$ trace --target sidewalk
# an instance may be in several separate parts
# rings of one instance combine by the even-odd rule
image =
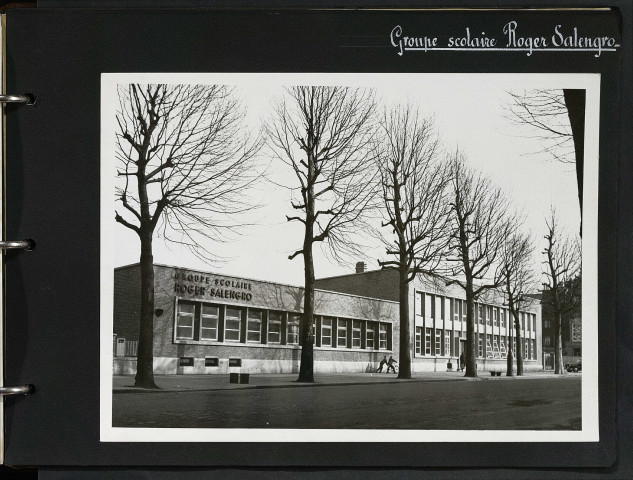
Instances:
[[[489,381],[519,380],[529,378],[557,377],[550,371],[542,371],[526,372],[523,377],[507,377],[504,372],[501,377],[491,377],[489,373],[481,371],[478,378],[465,378],[462,372],[425,372],[413,374],[411,379],[403,380],[398,380],[396,374],[376,373],[367,373],[315,374],[315,383],[296,383],[298,373],[286,374],[250,374],[249,384],[242,384],[230,383],[228,374],[204,375],[155,375],[155,381],[159,390],[150,390],[134,387],[134,376],[113,376],[113,393],[156,393],[194,391],[204,391],[265,388],[292,388],[374,384],[385,384],[409,382],[466,381],[491,380]]]

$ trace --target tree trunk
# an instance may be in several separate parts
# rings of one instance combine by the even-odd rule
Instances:
[[[137,358],[137,371],[135,379],[135,386],[143,388],[158,388],[154,382],[153,367],[153,326],[154,304],[154,278],[152,244],[152,233],[141,231],[141,248],[140,265],[141,287],[141,306],[139,340]]]
[[[468,284],[466,286],[467,319],[467,328],[466,351],[465,359],[466,361],[466,370],[465,377],[477,377],[476,350],[476,345],[474,329],[474,315],[475,305],[472,285]]]
[[[314,155],[309,151],[307,156],[308,166],[308,185],[306,193],[306,206],[305,229],[303,247],[304,269],[304,311],[301,317],[300,327],[301,358],[299,376],[296,382],[314,383],[314,334],[313,329],[314,307],[314,289],[315,279],[313,254],[312,250],[314,239],[314,224],[316,220],[315,214],[314,179],[316,175],[316,168]],[[313,146],[313,136],[310,130],[308,144]],[[336,337],[333,331],[333,342]]]
[[[512,314],[514,318],[515,329],[516,345],[516,354],[517,372],[517,376],[523,376],[523,358],[521,338],[521,333],[519,317],[519,312],[515,310]]]
[[[404,262],[401,254],[399,277],[399,303],[400,335],[399,358],[399,373],[397,378],[402,379],[411,379],[411,332],[409,316],[408,274],[406,267],[406,262]]]
[[[512,345],[509,345],[507,355],[507,371],[506,376],[514,376],[513,361]]]
[[[555,350],[555,374],[559,374],[564,375],[565,371],[563,360],[562,343],[562,315],[558,312],[555,316],[555,329],[556,333]]]
[[[578,193],[581,215],[582,213],[583,187],[584,153],[585,115],[586,93],[584,89],[563,89],[565,103],[567,108],[573,138],[575,154]]]
[[[297,382],[314,383],[314,333],[313,329],[314,307],[314,282],[315,284],[313,258],[311,248],[304,252],[305,281],[304,304],[304,312],[301,317],[300,328],[301,350],[301,356],[299,376]],[[335,331],[333,333],[333,340],[336,341]]]

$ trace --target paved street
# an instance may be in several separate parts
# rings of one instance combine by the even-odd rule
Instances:
[[[500,378],[470,381],[462,379],[444,380],[399,382],[391,379],[386,383],[368,382],[357,384],[323,384],[316,386],[279,386],[268,388],[190,390],[135,393],[118,393],[113,396],[113,426],[133,427],[276,428],[369,428],[391,429],[395,428],[418,429],[581,429],[581,375],[571,375],[563,378],[548,376],[529,378]]]

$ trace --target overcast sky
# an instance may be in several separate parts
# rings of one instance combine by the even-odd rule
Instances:
[[[579,232],[580,216],[574,166],[557,162],[545,153],[538,153],[542,147],[533,137],[533,130],[513,124],[507,117],[508,90],[520,93],[529,88],[582,88],[588,76],[574,75],[528,75],[462,74],[440,75],[418,74],[279,74],[137,75],[109,75],[118,82],[217,83],[233,85],[248,110],[245,125],[255,133],[272,113],[272,100],[283,95],[283,85],[341,85],[374,87],[379,106],[400,103],[415,103],[424,116],[433,116],[444,149],[450,153],[458,147],[472,166],[483,172],[504,190],[516,208],[526,213],[525,229],[533,234],[537,253],[542,252],[545,220],[553,204],[564,227],[570,233]],[[265,182],[252,194],[261,201],[263,207],[243,219],[256,224],[247,228],[230,243],[214,243],[211,239],[207,248],[226,258],[223,263],[207,264],[177,245],[166,245],[159,237],[154,240],[154,262],[237,276],[298,285],[303,284],[303,261],[301,255],[290,261],[287,256],[300,247],[302,242],[302,224],[286,222],[285,216],[289,211],[290,191]],[[365,240],[370,243],[363,258],[349,258],[348,265],[340,265],[324,256],[316,247],[315,268],[317,278],[353,272],[353,263],[364,260],[370,269],[378,268],[376,258],[383,258],[383,248],[377,240]],[[113,228],[114,266],[139,262],[139,241],[135,234],[117,223]],[[103,117],[104,141],[102,160],[113,158],[115,120],[111,109],[106,109]],[[271,164],[268,174],[274,182],[283,185],[297,185],[295,176],[285,165]],[[104,103],[117,103],[115,88],[106,89]],[[540,257],[535,255],[535,268],[540,271]],[[598,161],[588,157],[585,162]]]

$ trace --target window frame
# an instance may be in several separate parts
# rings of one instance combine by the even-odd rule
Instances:
[[[444,356],[451,356],[451,334],[450,330],[445,329],[444,332]]]
[[[352,336],[351,343],[351,348],[356,349],[362,349],[362,326],[360,320],[351,320]],[[355,344],[356,340],[358,343],[357,345]]]
[[[371,350],[376,350],[376,329],[373,322],[367,322],[366,329],[366,349]],[[371,341],[370,338],[370,331],[371,333]],[[371,347],[370,344],[370,340],[371,342]]]
[[[266,340],[267,344],[277,345],[281,344],[281,340],[282,338],[281,334],[282,322],[282,315],[280,312],[272,311],[268,311],[267,320],[267,331]],[[277,341],[271,339],[271,334],[274,335],[276,334],[278,338]],[[271,329],[271,325],[278,326],[277,332]],[[276,319],[271,318],[273,315],[277,317]]]
[[[301,315],[297,313],[287,313],[287,322],[285,335],[286,337],[286,345],[299,345],[300,326],[301,320]],[[290,341],[290,338],[296,336],[296,341]],[[296,326],[296,332],[294,331]]]
[[[336,318],[323,316],[321,322],[321,347],[333,347],[332,340],[333,340],[332,336],[332,332],[335,319]],[[324,339],[329,339],[329,343],[324,343]],[[329,330],[329,335],[325,335],[327,330]],[[329,321],[329,326],[328,324]]]
[[[231,343],[240,343],[241,332],[242,322],[242,309],[238,307],[230,306],[226,305],[225,308],[224,336],[224,342]],[[232,339],[228,338],[227,333],[229,332],[237,332],[237,339]],[[234,310],[240,313],[238,317],[229,316],[229,310]],[[238,325],[237,329],[233,328],[228,328],[229,322],[234,322],[237,321]]]
[[[347,337],[349,326],[349,320],[345,319],[340,319],[340,317],[337,321],[337,341],[336,348],[348,348],[347,341]],[[341,336],[342,331],[343,335]]]
[[[200,316],[199,339],[201,341],[218,341],[219,335],[220,313],[220,306],[214,304],[200,303]],[[204,322],[205,318],[208,319],[210,318],[215,320],[215,327],[205,327]],[[207,337],[202,334],[206,330],[215,330],[215,337]],[[217,312],[215,315],[209,314],[204,314],[205,308],[215,308]]]
[[[422,331],[423,327],[415,327],[415,354],[418,355],[422,355]]]
[[[437,356],[442,356],[442,350],[441,352],[442,344],[442,329],[435,329],[435,350],[434,355]]]
[[[195,341],[195,331],[196,309],[196,304],[193,302],[180,302],[180,300],[177,304],[176,318],[176,322],[174,335],[176,340],[184,341],[188,340]],[[178,330],[185,328],[191,330],[191,336],[189,337],[182,336],[178,334]],[[183,317],[191,319],[191,326],[185,326],[181,325],[181,320]],[[191,312],[182,312],[180,308],[184,306],[192,307],[193,311]],[[186,313],[186,316],[181,314]]]
[[[262,339],[263,323],[263,311],[259,309],[253,309],[249,308],[247,313],[246,326],[246,343],[261,343]],[[251,323],[259,323],[259,330],[251,330]],[[259,318],[251,319],[251,313],[259,313]],[[255,340],[249,338],[251,333],[257,333],[257,339]]]
[[[387,350],[389,345],[388,340],[388,328],[386,323],[379,323],[379,329],[378,342],[379,350]],[[384,341],[383,338],[383,332],[384,334]],[[383,345],[383,340],[384,342],[384,348]]]
[[[425,351],[424,355],[431,356],[432,340],[432,335],[431,330],[433,330],[429,327],[425,327]]]

